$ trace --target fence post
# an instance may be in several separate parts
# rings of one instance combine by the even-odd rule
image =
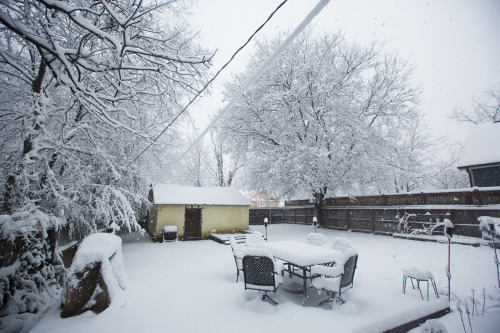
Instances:
[[[351,229],[350,226],[349,209],[346,209],[346,226],[347,230],[350,230]]]
[[[482,205],[482,201],[480,192],[476,189],[475,188],[472,192],[472,197],[474,206],[475,205]]]
[[[375,233],[374,220],[374,215],[373,217],[374,213],[373,215],[374,209],[372,208],[370,208],[370,215],[371,227],[373,235]]]

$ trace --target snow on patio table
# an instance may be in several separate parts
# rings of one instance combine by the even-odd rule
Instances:
[[[434,273],[438,289],[442,292],[447,291],[447,279],[445,269],[447,262],[447,246],[439,243],[425,243],[374,235],[328,230],[322,230],[328,242],[339,236],[347,238],[359,254],[358,265],[354,279],[354,287],[344,293],[347,303],[335,309],[314,307],[312,301],[323,301],[325,295],[312,290],[308,294],[311,298],[310,306],[301,306],[302,295],[289,294],[281,286],[275,298],[279,303],[276,307],[261,300],[257,291],[244,290],[244,282],[234,282],[234,260],[230,246],[225,246],[210,240],[186,242],[154,243],[146,240],[133,242],[125,239],[122,246],[125,268],[128,278],[128,289],[123,293],[124,297],[112,303],[108,309],[98,315],[88,312],[76,317],[62,319],[57,304],[31,332],[77,333],[82,332],[233,332],[256,332],[264,330],[274,330],[294,332],[316,331],[361,332],[376,332],[389,324],[394,325],[405,321],[412,312],[430,311],[441,306],[447,297],[435,298],[431,297],[429,302],[421,300],[417,290],[408,290],[406,295],[402,293],[402,269],[407,266],[425,267]],[[489,294],[495,297],[496,269],[491,257],[491,248],[482,246],[477,248],[452,244],[452,309],[456,303],[455,297],[463,298],[472,296],[470,289],[482,290],[483,285]],[[311,227],[298,225],[269,225],[268,234],[275,241],[295,240],[304,241]],[[474,332],[489,333],[497,332],[500,316],[496,308],[491,308],[482,316],[471,317]],[[462,324],[458,313],[454,312],[438,320],[445,324],[449,332],[463,332]],[[487,307],[500,304],[498,300],[488,300]],[[264,226],[251,226],[251,230],[264,231]]]
[[[274,256],[285,261],[301,266],[309,266],[317,264],[323,264],[333,262],[343,258],[343,255],[341,251],[331,249],[308,244],[296,241],[280,241],[276,242],[263,243],[258,246],[270,249]]]

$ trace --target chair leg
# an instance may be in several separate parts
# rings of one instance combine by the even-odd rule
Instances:
[[[431,278],[431,282],[434,290],[437,297],[438,299],[439,297],[436,284],[434,278]]]
[[[427,301],[429,301],[429,280],[425,281],[427,282]]]
[[[417,280],[417,287],[420,293],[422,300],[424,300],[422,292],[419,284],[420,282],[421,281]]]
[[[266,291],[262,296],[262,300],[265,300],[266,298],[270,301],[275,305],[279,304],[278,303],[270,297],[268,295]]]
[[[331,302],[332,304],[335,299],[335,297],[336,293],[334,292],[331,294],[330,295],[327,291],[328,298],[320,302],[319,302],[317,306],[318,306],[322,305],[326,303],[330,303]]]
[[[323,304],[333,302],[333,296],[330,297],[318,303],[318,307],[319,306]]]

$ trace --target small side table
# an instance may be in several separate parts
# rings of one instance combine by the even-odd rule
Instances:
[[[403,269],[403,293],[405,293],[407,279],[410,278],[412,285],[413,289],[415,289],[415,286],[413,282],[415,280],[417,285],[417,289],[418,289],[423,300],[424,300],[422,292],[420,286],[420,282],[427,282],[427,300],[429,300],[429,282],[430,280],[436,295],[438,299],[439,297],[436,284],[433,275],[430,271],[426,270],[421,270],[413,267],[411,268]]]

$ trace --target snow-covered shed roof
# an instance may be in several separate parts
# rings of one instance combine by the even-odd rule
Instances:
[[[482,165],[496,163],[500,163],[500,122],[492,123],[479,124],[471,129],[468,136],[460,159],[458,163],[458,168],[464,168],[470,166]]]
[[[224,205],[247,206],[251,206],[252,204],[245,196],[236,189],[232,187],[193,187],[163,184],[160,183],[153,186],[153,204],[175,204],[198,205]]]

